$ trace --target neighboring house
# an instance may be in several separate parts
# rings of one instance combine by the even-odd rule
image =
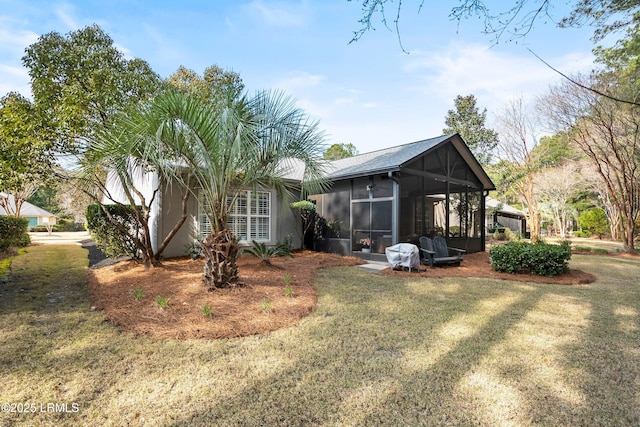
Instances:
[[[311,197],[316,203],[318,213],[339,230],[340,237],[323,242],[330,251],[376,259],[385,259],[385,247],[403,242],[416,242],[420,235],[441,235],[445,237],[449,245],[465,249],[469,252],[483,251],[485,243],[485,197],[495,186],[459,135],[452,134],[406,144],[331,162],[327,176],[334,183],[328,193]],[[361,241],[368,238],[371,242],[370,254],[363,254]]]
[[[29,223],[28,227],[35,227],[40,225],[45,226],[53,226],[56,222],[56,216],[53,214],[37,206],[25,201],[22,205],[20,213],[20,216],[27,219]],[[11,211],[15,211],[15,201],[13,195],[8,195],[5,193],[1,193],[1,197],[8,197],[10,207]],[[2,208],[0,208],[0,215],[7,215],[8,213]]]
[[[309,197],[316,203],[318,213],[340,230],[340,238],[320,243],[325,249],[349,255],[362,253],[361,239],[369,238],[372,242],[370,258],[380,258],[386,247],[401,242],[417,242],[418,236],[440,234],[446,236],[451,245],[464,248],[471,252],[484,250],[485,197],[488,191],[496,188],[460,136],[452,134],[389,148],[327,163],[326,177],[333,183],[329,192]],[[241,243],[248,245],[254,240],[273,246],[291,234],[294,247],[301,247],[299,227],[296,217],[289,206],[290,200],[284,200],[272,189],[245,190],[236,203],[229,226]],[[156,247],[181,216],[181,195],[177,186],[168,185],[162,188],[151,209],[152,242]],[[192,196],[188,204],[188,219],[164,252],[166,257],[185,255],[185,246],[196,238],[206,236],[210,228],[201,198]],[[150,197],[159,180],[153,173],[137,174],[144,177],[144,195]],[[291,167],[287,176],[291,183],[300,183],[304,172]],[[457,215],[444,215],[448,211]]]
[[[487,212],[485,222],[487,229],[492,229],[496,228],[496,224],[501,227],[509,228],[512,231],[518,233],[522,236],[526,236],[526,214],[523,212],[511,206],[490,197],[486,197],[486,204]]]

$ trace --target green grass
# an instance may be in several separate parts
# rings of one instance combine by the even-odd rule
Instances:
[[[595,253],[616,253],[622,251],[622,242],[603,239],[571,237],[569,239],[573,247],[583,247],[581,248],[589,247]],[[554,237],[546,237],[544,241],[551,242],[560,242],[561,239]]]
[[[598,275],[598,282],[574,287],[473,279],[395,279],[348,267],[320,270],[315,282],[320,292],[317,309],[297,325],[263,336],[212,341],[162,341],[121,332],[106,322],[100,312],[91,311],[83,281],[86,262],[60,274],[61,268],[82,252],[54,252],[40,258],[50,266],[33,275],[26,266],[40,266],[32,261],[44,247],[36,247],[14,260],[14,280],[0,288],[0,364],[3,372],[0,402],[79,403],[78,413],[0,414],[0,425],[156,425],[160,426],[235,425],[512,425],[613,426],[640,425],[640,260],[597,256],[574,256],[570,265]],[[30,297],[15,289],[29,286]],[[45,261],[52,258],[60,260],[57,267]],[[25,269],[16,271],[16,263]]]
[[[0,261],[0,280],[4,280],[9,277],[11,265],[14,258],[15,254],[19,254],[26,253],[27,248],[22,248],[16,251],[12,249],[9,251],[4,252],[1,256]]]

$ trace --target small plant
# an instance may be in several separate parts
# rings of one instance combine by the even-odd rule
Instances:
[[[284,280],[285,284],[289,285],[290,284],[292,280],[292,276],[289,274],[288,274],[284,276]]]
[[[266,313],[270,313],[273,311],[272,302],[268,299],[266,298],[262,300],[261,305],[262,312]]]
[[[140,301],[143,297],[144,293],[143,289],[140,287],[139,287],[132,291],[133,296],[136,301]]]
[[[370,247],[372,243],[371,239],[367,237],[367,238],[360,239],[360,244],[361,244],[363,248],[368,248]]]
[[[284,291],[284,295],[287,297],[292,298],[293,296],[293,287],[291,286],[287,286]]]
[[[263,264],[271,264],[271,258],[278,256],[289,256],[290,252],[285,244],[280,244],[275,247],[267,247],[264,243],[253,240],[253,246],[245,249],[245,252],[260,259]]]
[[[161,296],[156,296],[156,302],[160,308],[164,309],[168,308],[169,300],[168,298]]]
[[[192,260],[200,259],[198,258],[202,257],[202,247],[202,245],[201,247],[202,239],[200,237],[194,238],[192,242],[186,245],[185,246],[185,250],[188,256],[190,256]]]
[[[204,316],[209,317],[212,315],[212,308],[208,305],[204,305],[201,307],[201,311]]]
[[[292,247],[292,238],[291,234],[287,234],[283,242],[277,242],[276,247],[276,255],[279,256],[287,257],[291,257]]]

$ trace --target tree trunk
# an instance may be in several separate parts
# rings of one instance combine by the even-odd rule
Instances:
[[[230,230],[225,229],[220,231],[213,231],[202,243],[202,248],[205,259],[204,272],[204,285],[210,288],[220,288],[233,287],[238,285],[238,273],[237,260],[239,256],[240,248],[236,238]]]

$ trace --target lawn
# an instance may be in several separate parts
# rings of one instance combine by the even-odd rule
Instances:
[[[317,309],[297,325],[264,335],[218,340],[159,340],[120,331],[105,321],[103,312],[90,310],[85,282],[86,274],[82,248],[70,246],[30,247],[28,253],[13,260],[13,275],[39,268],[32,276],[0,285],[0,366],[2,370],[1,402],[44,404],[45,411],[25,414],[0,413],[0,425],[327,425],[609,425],[640,425],[640,259],[602,256],[573,256],[571,266],[597,275],[598,281],[587,285],[567,286],[484,279],[393,277],[366,272],[352,266],[320,270],[314,281],[319,293]],[[68,412],[46,412],[46,403],[68,403]],[[68,272],[57,274],[55,262],[73,265]]]

